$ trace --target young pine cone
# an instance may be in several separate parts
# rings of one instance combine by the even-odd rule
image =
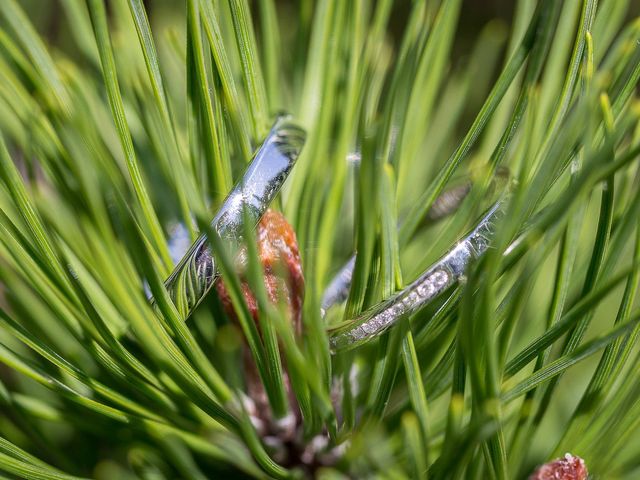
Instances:
[[[588,476],[588,472],[584,460],[581,458],[567,453],[564,457],[545,464],[539,467],[529,478],[529,480],[586,480]]]

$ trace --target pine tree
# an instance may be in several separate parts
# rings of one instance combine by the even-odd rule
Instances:
[[[0,17],[0,474],[26,479],[299,478],[527,478],[541,464],[562,458],[534,475],[564,467],[603,478],[636,478],[640,471],[640,352],[640,309],[634,307],[640,275],[640,101],[640,23],[631,0],[518,0],[510,23],[492,20],[469,42],[461,43],[462,0],[368,1],[187,0],[179,3],[136,0],[1,1]],[[246,195],[265,187],[251,166],[286,158],[261,198]],[[39,17],[54,18],[59,35],[49,32]]]

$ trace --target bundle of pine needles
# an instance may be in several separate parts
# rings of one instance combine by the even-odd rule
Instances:
[[[640,272],[640,102],[640,20],[629,21],[630,0],[518,0],[512,25],[489,22],[466,53],[452,58],[462,0],[368,1],[185,0],[154,10],[151,23],[142,0],[59,0],[64,41],[52,42],[30,21],[30,14],[18,0],[3,0],[0,9],[0,308],[0,473],[27,479],[233,478],[313,475],[323,478],[526,478],[538,465],[569,452],[584,458],[591,474],[604,478],[636,478],[640,471],[640,350],[640,310],[635,306]],[[295,332],[285,309],[265,302],[259,258],[251,247],[244,279],[259,297],[258,330],[244,307],[230,316],[212,292],[185,324],[168,304],[155,310],[146,299],[145,284],[158,290],[173,268],[168,242],[171,225],[183,224],[193,241],[244,170],[280,110],[288,111],[307,132],[306,145],[274,207],[282,211],[297,234],[306,284],[301,333]],[[416,278],[475,224],[496,194],[499,172],[510,171],[510,193],[488,252],[469,267],[461,283],[360,348],[332,354],[326,330],[386,298]],[[334,273],[354,252],[358,252],[347,302],[321,315],[321,297]],[[472,187],[453,215],[436,223],[424,221],[435,201],[449,187],[464,184]],[[258,403],[247,384],[257,379],[268,413],[250,411]],[[241,279],[227,267],[225,284],[237,294]],[[257,425],[256,414],[272,424],[269,432]],[[247,364],[259,374],[247,379]]]

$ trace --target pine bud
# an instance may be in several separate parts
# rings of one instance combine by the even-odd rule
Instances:
[[[269,300],[277,305],[284,303],[288,309],[288,316],[296,334],[300,336],[302,329],[301,315],[304,296],[304,280],[295,232],[283,215],[272,210],[267,210],[258,225],[256,235],[259,258],[264,272],[264,283]],[[301,419],[296,400],[291,388],[286,365],[283,374],[283,379],[288,395],[292,411],[289,415],[282,419],[273,418],[268,399],[253,359],[246,345],[243,350],[244,371],[248,398],[247,408],[258,431],[263,437],[284,445],[289,445],[296,435]],[[241,287],[245,302],[254,321],[259,325],[259,310],[258,303],[247,282],[243,280]],[[224,308],[231,319],[238,320],[223,279],[218,279],[215,286]],[[246,260],[241,254],[238,260],[238,268],[241,279]],[[284,451],[277,455],[287,455]]]
[[[588,472],[584,460],[567,452],[564,457],[545,464],[539,467],[529,478],[529,480],[587,480]]]
[[[288,306],[290,319],[297,334],[301,334],[301,315],[304,296],[304,280],[295,232],[281,213],[268,209],[259,223],[256,234],[258,246],[258,253],[264,272],[264,283],[270,301],[276,304],[283,303]],[[221,278],[216,283],[216,290],[229,317],[235,318],[235,313],[224,282]],[[243,281],[242,290],[245,300],[253,319],[257,322],[259,314],[257,301],[248,284]]]

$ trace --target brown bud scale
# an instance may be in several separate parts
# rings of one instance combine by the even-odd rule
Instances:
[[[529,477],[529,480],[586,480],[588,476],[588,472],[584,460],[581,458],[567,453],[563,458],[557,459],[541,466]]]
[[[288,306],[291,321],[297,334],[301,334],[301,314],[304,295],[304,280],[295,232],[281,213],[271,210],[267,210],[258,225],[256,234],[259,257],[264,271],[264,282],[269,300],[275,304],[283,303]],[[259,314],[258,303],[247,282],[243,281],[242,290],[246,303],[253,318],[257,323]],[[219,279],[216,283],[216,290],[228,315],[233,318],[237,318],[223,280]]]

